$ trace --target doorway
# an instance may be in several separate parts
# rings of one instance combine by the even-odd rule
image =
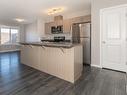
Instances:
[[[106,68],[119,71],[127,72],[127,62],[126,58],[127,44],[126,46],[127,42],[127,28],[126,30],[127,22],[126,24],[127,20],[126,21],[127,17],[127,6],[123,5],[125,6],[119,6],[110,8],[102,9],[100,14],[101,20],[100,18],[101,36],[101,62],[102,68]]]

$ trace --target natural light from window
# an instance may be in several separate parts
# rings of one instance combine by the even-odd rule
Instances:
[[[11,43],[17,43],[19,40],[19,36],[18,33],[19,35],[18,31],[19,33],[18,29],[11,29]]]
[[[3,44],[13,44],[19,42],[19,29],[17,28],[11,28],[1,27],[0,30],[0,43]]]
[[[6,44],[10,43],[10,29],[6,28],[1,28],[1,44]]]

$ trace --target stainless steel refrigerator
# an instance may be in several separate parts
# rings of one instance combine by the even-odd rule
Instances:
[[[72,37],[73,41],[72,39],[73,43],[81,43],[83,46],[83,63],[86,64],[90,65],[91,61],[91,23],[83,23],[81,24],[73,24],[72,29]]]

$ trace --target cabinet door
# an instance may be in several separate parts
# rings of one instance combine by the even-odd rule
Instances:
[[[39,67],[39,47],[35,46],[27,45],[23,46],[22,45],[21,52],[21,63],[25,64],[31,67],[38,69]]]
[[[31,62],[30,64],[30,53],[29,55],[30,51],[30,47],[28,45],[24,45],[23,47],[22,45],[21,52],[21,63],[25,64],[29,66],[30,66]]]
[[[26,48],[26,63],[27,65],[32,67],[33,62],[32,64],[33,61],[31,60],[32,58],[32,49],[30,45],[27,45]]]
[[[59,61],[58,63],[58,57],[56,57],[60,55],[57,53],[59,50],[55,48],[49,48],[51,47],[47,48],[47,53],[50,59],[51,60],[48,60],[47,64],[48,68],[48,72],[53,75],[57,76],[59,72],[58,69],[58,65]],[[57,50],[58,50],[58,51],[57,52]]]
[[[51,24],[49,23],[45,23],[45,34],[51,34]]]
[[[60,26],[63,25],[63,20],[58,20],[60,21],[56,21],[54,22],[56,26]]]
[[[37,46],[30,46],[30,50],[29,55],[30,53],[29,57],[30,55],[30,65],[34,68],[38,69],[39,67],[39,47]]]
[[[50,22],[50,27],[55,26],[57,26],[57,22]]]
[[[40,70],[44,72],[49,73],[47,71],[48,67],[47,66],[48,62],[46,62],[50,59],[48,55],[47,48],[48,47],[40,47],[40,55],[39,53],[40,57],[40,64],[39,62],[40,66]]]
[[[71,21],[69,20],[64,20],[63,23],[63,29],[64,33],[67,33],[71,32]]]
[[[51,31],[51,27],[55,26],[56,27],[58,22],[48,22],[50,23],[45,23],[45,33],[48,34],[52,34]]]
[[[91,22],[91,16],[89,15],[85,16],[76,17],[71,19],[72,23],[82,23],[87,22]]]
[[[25,45],[22,45],[21,48],[21,63],[23,64],[27,63],[25,62],[26,60],[26,51],[25,53],[26,49],[25,51]]]

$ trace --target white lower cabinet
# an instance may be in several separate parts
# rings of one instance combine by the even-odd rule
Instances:
[[[74,61],[73,59],[74,55],[73,48],[71,49],[59,48],[48,47],[40,49],[42,51],[40,51],[41,53],[40,58],[41,56],[40,63],[41,71],[43,71],[50,74],[63,79],[69,80],[73,80],[74,76]]]
[[[22,45],[21,50],[21,63],[25,64],[26,65],[31,66],[30,57],[30,47],[27,45]]]
[[[40,65],[39,59],[40,55],[40,50],[38,49],[41,49],[37,46],[30,46],[30,54],[29,52],[30,56],[29,54],[30,58],[31,66],[34,68],[39,69]]]
[[[34,68],[38,69],[39,67],[39,51],[40,53],[39,48],[40,47],[28,45],[25,45],[21,47],[21,63],[25,64]]]
[[[50,60],[49,59],[47,60],[48,57],[46,51],[47,51],[46,47],[40,47],[40,70],[44,72],[47,72],[48,70],[47,66],[48,68],[47,63],[46,61]]]
[[[47,73],[60,78],[70,82],[73,83],[80,77],[82,72],[83,66],[82,51],[82,47],[81,45],[77,45],[77,46],[70,48],[60,48],[52,47],[30,46],[26,46],[22,47],[21,52],[21,61],[22,63],[37,69],[39,70]]]

